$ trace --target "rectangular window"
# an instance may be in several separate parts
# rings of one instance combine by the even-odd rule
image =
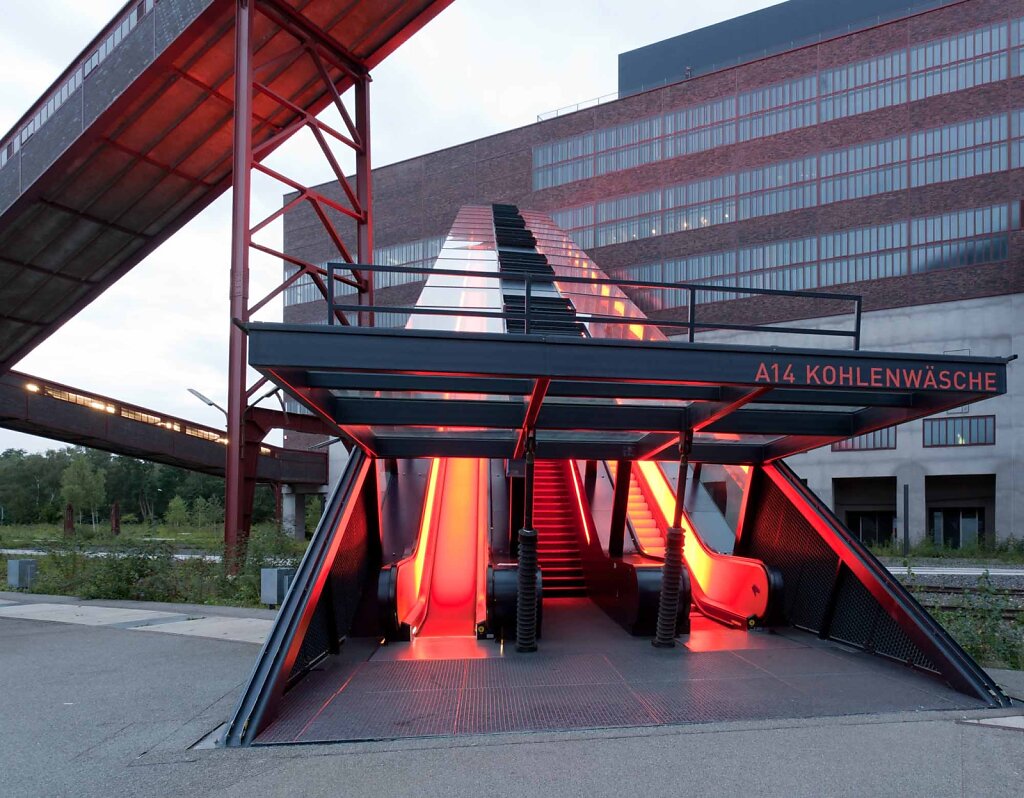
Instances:
[[[1004,170],[1008,168],[1007,138],[1008,124],[1006,113],[991,117],[956,124],[912,134],[910,138],[910,158],[911,186],[915,187],[965,178]]]
[[[737,177],[738,192],[737,209],[737,218],[741,220],[780,213],[813,206],[817,203],[816,186],[817,158],[811,157],[788,162],[773,164],[762,168],[739,173]]]
[[[958,446],[995,445],[995,416],[966,416],[932,419],[925,419],[923,423],[923,446],[928,447],[951,447]]]
[[[915,46],[910,49],[910,97],[912,101],[928,97],[962,90],[994,81],[1006,79],[1008,73],[1007,52],[1009,32],[1007,23],[1001,23],[975,31],[957,35]]]
[[[820,237],[820,283],[823,287],[898,276],[907,274],[907,254],[908,226],[905,221],[893,224],[876,226],[825,234]]]
[[[825,153],[821,157],[821,205],[905,189],[906,138],[902,136]]]
[[[819,77],[820,109],[820,121],[824,122],[906,102],[906,50],[896,52],[848,66],[821,72]]]
[[[875,431],[834,443],[830,446],[832,451],[861,451],[895,449],[897,445],[897,432],[896,427],[887,427]]]
[[[742,93],[737,96],[738,117],[737,128],[737,140],[741,142],[768,136],[815,124],[817,120],[817,78],[810,76]]]
[[[1019,225],[1019,218],[1013,218],[1010,206],[998,205],[984,208],[954,212],[937,216],[916,219],[911,222],[911,273],[919,273],[945,268],[1001,261],[1008,257],[1009,230]],[[1011,207],[1015,209],[1019,207],[1016,203]]]

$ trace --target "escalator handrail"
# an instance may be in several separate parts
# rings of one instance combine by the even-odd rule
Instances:
[[[819,518],[842,544],[842,549],[829,545],[847,568],[852,564],[861,567],[882,586],[888,594],[891,602],[897,606],[924,631],[930,644],[955,668],[960,679],[984,699],[1002,707],[1010,706],[1010,702],[996,683],[966,652],[956,641],[920,604],[909,591],[842,523],[821,499],[808,488],[784,461],[777,460],[763,467],[769,478],[774,473],[814,510]],[[864,583],[854,567],[854,575]],[[886,602],[879,602],[884,610]]]
[[[359,448],[354,448],[339,481],[327,502],[325,511],[298,567],[271,630],[262,648],[219,744],[232,747],[251,744],[262,727],[263,720],[281,698],[293,662],[315,607],[310,606],[316,579],[325,566],[325,561],[335,537],[343,535],[342,523],[353,502],[360,494],[373,461]]]

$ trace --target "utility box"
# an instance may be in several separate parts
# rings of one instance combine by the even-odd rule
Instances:
[[[8,586],[14,589],[25,590],[30,589],[36,578],[37,572],[37,561],[33,559],[13,559],[7,561],[7,578]]]
[[[295,575],[295,568],[262,568],[261,573],[261,603],[270,606],[280,606]]]

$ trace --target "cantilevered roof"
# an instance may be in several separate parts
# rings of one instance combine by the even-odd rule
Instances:
[[[529,418],[536,427],[537,457],[592,459],[676,459],[680,431],[695,429],[692,460],[730,464],[762,463],[1005,393],[1007,360],[993,358],[577,338],[546,336],[261,324],[249,326],[250,364],[378,457],[461,456],[511,458]]]
[[[235,0],[131,0],[0,143],[0,375],[231,186],[232,156]],[[307,31],[306,40],[346,56],[327,59],[332,78],[344,74],[341,64],[357,74],[373,68],[453,0],[252,0],[258,3],[255,30],[256,63],[269,65],[257,76],[270,90],[303,111],[318,113],[329,101],[327,90],[296,37],[284,31],[285,20]],[[256,144],[270,140],[301,116],[262,95],[255,96]]]

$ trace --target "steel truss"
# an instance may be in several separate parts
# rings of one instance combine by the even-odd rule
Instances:
[[[360,305],[373,305],[373,274],[353,267],[348,274],[328,274],[325,269],[254,240],[265,228],[305,202],[311,207],[344,264],[372,263],[372,207],[368,68],[323,28],[282,0],[235,0],[236,28],[235,51],[235,107],[230,294],[231,325],[229,342],[225,516],[225,549],[230,558],[242,555],[250,532],[260,444],[272,429],[283,428],[322,433],[326,428],[319,420],[253,407],[253,398],[268,381],[263,377],[247,388],[247,334],[244,327],[257,312],[306,275],[326,298],[330,280],[356,288]],[[341,132],[271,89],[260,79],[263,74],[272,74],[281,60],[291,61],[298,53],[311,60],[320,83],[345,124]],[[303,129],[310,131],[348,202],[339,202],[292,177],[265,165],[262,161],[282,143]],[[297,270],[266,295],[251,305],[249,296],[250,254],[254,250],[295,266]],[[296,194],[266,218],[254,220],[251,213],[252,177],[256,172],[272,179]],[[259,44],[269,30],[288,33],[294,40],[294,49],[259,60]],[[350,148],[356,158],[354,189],[330,146],[332,142]],[[329,212],[351,219],[356,227],[355,253],[344,239]],[[350,113],[341,95],[350,87],[354,88],[354,113]],[[360,324],[373,326],[373,311],[360,312]],[[288,124],[274,124],[279,115],[289,117]],[[337,321],[347,325],[348,319],[338,310]]]

